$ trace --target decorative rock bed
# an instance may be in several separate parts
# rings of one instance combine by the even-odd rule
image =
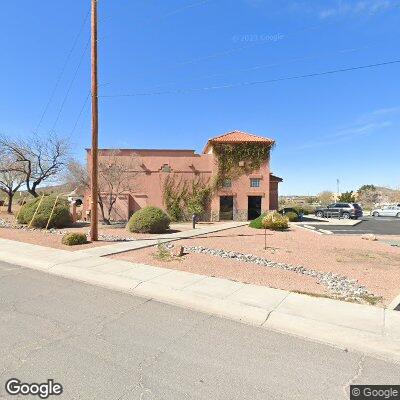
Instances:
[[[328,272],[322,272],[301,266],[275,262],[252,254],[248,254],[220,249],[209,248],[201,246],[184,246],[184,253],[193,253],[204,254],[242,262],[251,263],[260,266],[284,270],[296,273],[304,276],[308,276],[316,279],[318,283],[323,285],[331,292],[338,296],[347,300],[359,300],[366,296],[373,296],[366,287],[360,285],[356,279],[351,279],[347,277]],[[164,246],[170,250],[175,246],[170,243]]]
[[[38,231],[46,234],[63,235],[70,233],[72,233],[71,231],[58,229],[54,228],[51,228],[47,230],[38,228],[30,228],[25,225],[13,224],[5,220],[0,219],[0,228],[4,228],[15,229],[26,231]],[[121,236],[99,234],[99,239],[110,242],[131,241],[135,239],[128,237],[119,237]],[[90,232],[85,232],[88,237]]]

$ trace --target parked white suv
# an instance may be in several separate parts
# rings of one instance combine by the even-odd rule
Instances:
[[[371,213],[372,216],[376,217],[383,216],[387,216],[396,217],[400,218],[400,206],[398,205],[390,205],[388,206],[383,206],[379,208],[374,209]]]

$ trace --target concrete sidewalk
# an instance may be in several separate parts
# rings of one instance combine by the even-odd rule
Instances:
[[[400,312],[381,308],[307,296],[275,289],[173,270],[100,257],[84,251],[72,252],[47,248],[30,244],[0,239],[0,260],[5,262],[39,270],[52,274],[83,282],[126,292],[135,295],[235,320],[265,328],[292,334],[347,349],[351,349],[400,362]]]
[[[98,257],[116,254],[147,247],[151,247],[160,243],[166,243],[179,240],[203,235],[226,230],[246,225],[248,225],[248,222],[239,222],[233,221],[231,222],[221,223],[204,227],[199,227],[195,229],[156,236],[151,239],[142,239],[134,240],[112,244],[105,246],[92,248],[85,250],[80,250],[79,253],[89,256],[98,256]]]

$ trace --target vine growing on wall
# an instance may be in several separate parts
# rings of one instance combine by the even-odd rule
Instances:
[[[225,179],[231,179],[233,180],[245,174],[248,174],[256,170],[260,169],[263,163],[269,160],[271,150],[274,145],[267,146],[253,143],[227,144],[219,143],[213,145],[213,152],[217,158],[218,168],[213,187],[217,189],[221,188]]]
[[[211,186],[201,176],[193,180],[188,180],[181,177],[179,178],[175,175],[168,175],[165,179],[163,185],[163,198],[166,209],[169,215],[173,221],[185,221],[190,219],[193,214],[200,216],[206,212],[211,196],[212,190]]]

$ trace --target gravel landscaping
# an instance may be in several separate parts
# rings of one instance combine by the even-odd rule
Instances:
[[[262,230],[256,230],[245,226],[194,238],[173,242],[174,247],[183,246],[187,254],[182,257],[172,257],[168,259],[160,259],[157,255],[157,247],[147,248],[116,255],[112,257],[136,262],[250,283],[288,290],[349,299],[361,299],[372,303],[382,298],[381,306],[387,304],[400,293],[400,249],[380,241],[372,242],[353,236],[320,235],[295,227],[286,232],[267,232],[267,250],[264,250],[264,234]]]
[[[350,300],[365,301],[373,303],[382,298],[382,305],[387,304],[400,293],[400,248],[388,242],[388,238],[383,236],[377,241],[367,241],[358,236],[319,235],[293,226],[286,232],[267,232],[267,249],[264,251],[264,234],[262,230],[256,230],[245,226],[188,239],[183,239],[164,246],[173,252],[176,247],[183,246],[185,255],[181,257],[159,257],[157,246],[119,254],[111,257],[163,267],[283,289]],[[42,230],[14,224],[12,218],[5,218],[0,217],[0,238],[8,239],[73,251],[91,247],[109,245],[114,242],[152,239],[158,235],[144,234],[136,234],[128,232],[123,225],[100,226],[99,242],[75,246],[66,246],[61,243],[61,237],[68,232],[78,232],[88,234],[90,226],[81,224],[71,228]],[[173,224],[170,233],[191,229],[191,224]]]
[[[110,225],[99,225],[99,241],[94,243],[90,242],[84,245],[70,246],[66,246],[61,243],[61,239],[64,234],[76,232],[87,234],[89,240],[89,233],[90,229],[88,223],[77,223],[75,226],[61,229],[52,228],[47,230],[34,228],[29,228],[25,225],[15,224],[13,215],[3,213],[0,217],[0,238],[19,241],[34,244],[71,251],[81,250],[85,248],[102,246],[125,241],[154,239],[155,234],[150,234],[132,233],[127,230],[123,223]],[[177,223],[171,225],[171,229],[163,235],[180,231],[184,231],[192,229],[192,223]],[[198,225],[201,227],[212,225],[209,223],[202,223]]]
[[[220,249],[209,248],[201,246],[183,246],[184,253],[193,253],[204,254],[248,263],[270,268],[274,268],[292,272],[302,275],[311,277],[316,279],[318,283],[324,285],[330,292],[338,295],[346,300],[356,300],[367,296],[372,298],[374,295],[368,292],[367,288],[359,284],[356,279],[352,279],[329,272],[321,272],[301,266],[292,265],[288,264],[275,262],[252,254],[248,254]],[[175,244],[165,244],[165,248],[173,249]]]

